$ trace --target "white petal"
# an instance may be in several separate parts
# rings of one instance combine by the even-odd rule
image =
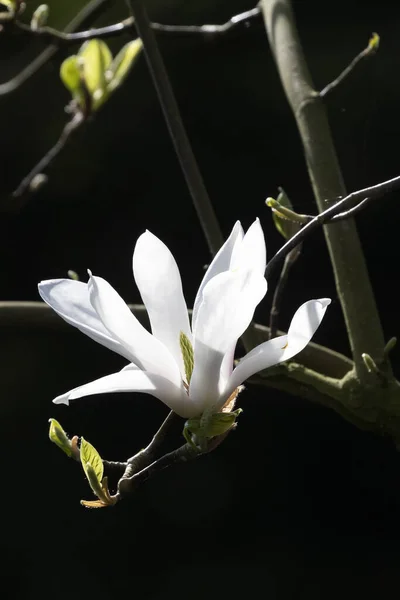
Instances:
[[[120,342],[129,354],[130,360],[144,370],[149,371],[170,379],[175,385],[180,386],[181,379],[179,369],[177,364],[166,347],[143,327],[132,313],[127,305],[111,285],[102,278],[91,276],[88,284],[91,303],[105,326],[112,336]]]
[[[236,245],[232,254],[230,266],[230,269],[244,268],[254,270],[264,276],[266,265],[266,248],[264,235],[258,217],[247,231],[241,243]]]
[[[226,393],[227,397],[232,393],[234,389],[255,373],[284,361],[288,360],[304,349],[307,345],[320,324],[327,308],[331,301],[326,299],[312,300],[305,303],[296,311],[289,328],[288,334],[273,339],[263,343],[252,350],[242,359],[233,372]]]
[[[150,232],[147,231],[138,239],[133,256],[133,269],[135,280],[148,313],[153,335],[167,347],[179,366],[183,377],[185,373],[179,339],[181,331],[191,340],[191,333],[187,308],[182,289],[181,279],[178,267],[173,256],[165,244]]]
[[[66,393],[55,398],[53,402],[57,404],[69,404],[69,401],[89,395],[120,392],[139,392],[151,394],[159,399],[178,414],[186,418],[199,415],[195,405],[191,403],[183,387],[179,388],[172,384],[168,379],[156,374],[135,369],[126,368],[119,372],[106,376],[94,381],[78,387]]]
[[[194,302],[192,317],[192,330],[194,331],[197,318],[198,310],[202,300],[203,291],[206,284],[214,277],[220,273],[229,270],[230,267],[232,254],[236,245],[240,244],[243,238],[244,233],[241,225],[239,221],[237,221],[234,226],[230,235],[213,259],[206,272],[201,283]]]
[[[215,403],[224,389],[227,383],[221,370],[221,366],[227,353],[231,353],[238,339],[246,329],[250,323],[256,307],[266,293],[266,281],[264,277],[255,272],[243,270],[222,272],[210,280],[203,290],[203,300],[200,306],[196,326],[194,345],[194,368],[190,385],[190,396],[198,403],[203,402],[204,407]]]
[[[92,339],[130,360],[129,354],[119,341],[114,339],[109,332],[104,326],[90,302],[88,288],[87,284],[82,282],[68,279],[54,279],[40,282],[38,286],[39,293],[43,300],[61,317],[67,322],[80,330]]]

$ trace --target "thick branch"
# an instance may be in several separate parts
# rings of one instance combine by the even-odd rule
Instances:
[[[318,92],[314,88],[296,30],[290,0],[261,0],[261,6],[271,47],[274,55],[285,92],[294,114],[303,144],[308,170],[319,210],[323,211],[340,197],[346,196],[345,189],[324,106]],[[347,220],[330,227],[325,227],[324,231],[333,268],[336,285],[344,316],[357,375],[361,382],[367,383],[370,378],[364,366],[361,356],[363,352],[367,352],[379,362],[383,356],[384,340],[382,329],[355,224],[352,220]]]

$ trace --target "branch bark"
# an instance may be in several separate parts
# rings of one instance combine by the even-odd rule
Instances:
[[[309,175],[319,210],[322,211],[336,202],[337,198],[346,196],[345,186],[334,146],[325,108],[319,94],[314,88],[297,32],[290,0],[261,0],[261,6],[269,40],[285,92],[293,112],[303,145]],[[365,368],[361,355],[365,351],[378,361],[383,360],[384,338],[380,320],[355,224],[351,218],[330,227],[323,227],[335,278],[336,285],[344,316],[357,376],[360,382],[365,384],[370,383],[370,378]]]

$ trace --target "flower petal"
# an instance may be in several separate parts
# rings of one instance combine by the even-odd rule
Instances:
[[[201,303],[205,285],[214,277],[220,273],[228,271],[230,267],[232,254],[236,245],[240,244],[243,238],[244,233],[241,225],[239,221],[237,221],[234,226],[230,235],[213,259],[206,272],[201,283],[194,302],[192,317],[192,330],[194,331],[196,323],[199,307]]]
[[[260,275],[264,275],[266,266],[266,247],[264,235],[258,217],[247,231],[241,243],[236,245],[232,253],[230,268],[231,269],[243,268],[257,271]]]
[[[141,325],[120,296],[109,283],[100,277],[91,276],[88,284],[90,300],[104,325],[113,337],[121,343],[129,354],[129,360],[139,366],[144,370],[152,372],[167,378],[174,384],[179,387],[181,383],[181,378],[178,366],[167,348]]]
[[[172,254],[165,244],[150,232],[147,231],[138,238],[133,257],[133,269],[135,280],[148,313],[153,335],[168,348],[180,368],[182,377],[185,377],[184,365],[179,340],[181,331],[191,340],[191,333],[187,308],[182,289],[181,279],[178,267]]]
[[[55,279],[40,282],[38,286],[39,293],[43,300],[61,317],[67,322],[75,327],[92,339],[130,360],[129,354],[119,341],[115,340],[104,326],[90,302],[88,288],[87,284],[82,282],[68,279]]]
[[[101,378],[81,386],[77,387],[70,391],[57,397],[52,401],[56,404],[64,404],[68,405],[69,401],[89,395],[120,392],[139,392],[151,394],[156,397],[164,403],[172,410],[182,417],[187,418],[198,415],[194,404],[190,402],[189,398],[183,388],[177,387],[167,379],[159,375],[150,372],[146,372],[133,368],[126,368],[121,371]]]
[[[226,393],[227,397],[242,383],[250,376],[260,371],[284,361],[288,360],[304,349],[319,326],[325,313],[327,307],[332,300],[324,298],[317,300],[310,300],[299,307],[293,318],[287,335],[280,336],[261,344],[249,352],[239,363],[233,372]]]
[[[203,290],[203,300],[200,306],[196,326],[194,344],[194,368],[190,385],[189,395],[197,403],[203,403],[203,407],[215,404],[228,382],[221,372],[221,366],[227,353],[231,352],[237,341],[250,323],[256,307],[266,293],[267,284],[265,278],[256,272],[242,269],[233,272],[229,271],[221,273],[210,280]]]

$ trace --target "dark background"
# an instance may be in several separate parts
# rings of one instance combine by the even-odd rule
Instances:
[[[400,527],[400,459],[390,441],[355,429],[331,411],[272,390],[248,387],[240,399],[244,410],[238,428],[216,452],[189,465],[172,468],[146,483],[133,498],[108,511],[87,511],[78,502],[91,494],[79,466],[66,459],[47,439],[47,419],[54,415],[71,434],[85,435],[107,459],[124,459],[145,445],[165,415],[165,406],[146,395],[87,398],[68,407],[51,405],[54,395],[123,366],[121,360],[71,328],[41,328],[32,324],[7,323],[2,316],[0,424],[3,445],[0,553],[0,582],[3,598],[97,598],[132,597],[149,599],[260,596],[273,599],[389,598],[398,586]],[[84,278],[87,267],[110,281],[128,302],[141,302],[131,275],[131,257],[136,238],[147,228],[164,240],[180,265],[188,305],[192,303],[209,254],[173,150],[143,56],[125,84],[48,170],[49,182],[20,212],[13,212],[9,194],[58,137],[66,118],[64,108],[70,98],[57,77],[64,50],[15,93],[0,99],[1,120],[0,171],[0,296],[2,300],[37,300],[36,284],[42,279],[62,277],[72,268]],[[160,45],[193,147],[225,236],[238,218],[246,228],[259,215],[266,235],[269,257],[282,245],[263,201],[282,184],[301,213],[315,211],[299,139],[259,19],[246,30],[210,40],[200,37],[159,37]],[[326,101],[337,149],[349,191],[399,175],[400,9],[395,3],[322,2],[301,0],[294,2],[298,25],[316,87],[323,88],[366,45],[373,30],[381,35],[380,53],[364,62]],[[398,192],[374,202],[357,220],[387,339],[398,334]],[[306,243],[285,295],[281,325],[284,329],[297,306],[308,298],[330,296],[334,300],[315,340],[348,354],[348,346],[322,234],[318,232]],[[254,6],[247,1],[148,2],[152,20],[175,24],[218,23]],[[0,37],[0,79],[5,82],[44,48],[40,40]],[[62,27],[84,3],[76,1],[61,7],[52,1],[52,25]],[[96,23],[112,23],[126,14],[122,1]],[[258,320],[267,323],[271,293],[258,310]],[[128,37],[109,42],[115,52]],[[394,368],[399,376],[399,352],[393,352]]]

